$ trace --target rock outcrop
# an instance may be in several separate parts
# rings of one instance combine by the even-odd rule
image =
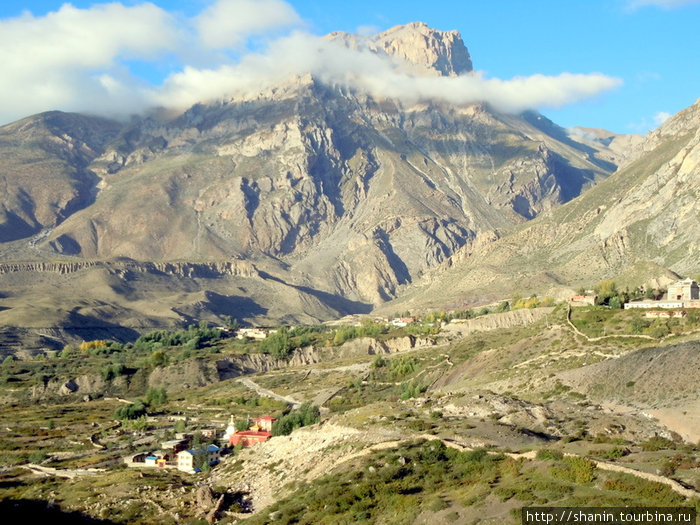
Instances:
[[[523,223],[559,207],[609,175],[616,166],[596,158],[593,149],[571,140],[562,130],[538,115],[505,115],[484,104],[456,106],[443,102],[376,99],[361,90],[332,84],[306,73],[255,95],[196,105],[177,117],[154,114],[124,124],[59,113],[40,115],[0,129],[0,143],[13,144],[31,135],[38,164],[60,166],[52,192],[61,196],[63,186],[74,188],[74,204],[59,205],[60,213],[45,201],[46,181],[41,176],[24,177],[0,155],[0,166],[22,185],[8,191],[23,203],[7,203],[0,227],[14,235],[0,239],[0,277],[21,295],[38,294],[46,279],[31,283],[20,275],[36,272],[78,275],[92,287],[61,279],[73,294],[84,293],[89,317],[137,319],[149,311],[143,324],[189,322],[196,317],[222,317],[227,307],[200,295],[207,290],[249,306],[242,319],[313,322],[348,313],[362,313],[395,297],[436,268],[470,256]],[[384,56],[407,75],[468,75],[472,69],[471,58],[458,32],[441,32],[417,23],[396,27],[373,37],[335,33],[327,38],[343,45]],[[33,317],[8,301],[10,322]],[[194,280],[227,278],[218,286]],[[35,219],[24,212],[35,209]]]
[[[332,41],[338,41],[351,48],[361,50],[366,49],[375,53],[391,57],[401,64],[407,71],[414,74],[452,76],[468,73],[473,70],[471,58],[459,32],[455,31],[437,31],[420,22],[395,27],[373,36],[363,36],[341,32],[335,32],[325,37]]]

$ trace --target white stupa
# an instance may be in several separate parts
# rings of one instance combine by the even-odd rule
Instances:
[[[236,431],[233,417],[231,414],[230,419],[230,420],[223,438],[224,441],[227,442],[229,441],[230,437],[234,435]]]

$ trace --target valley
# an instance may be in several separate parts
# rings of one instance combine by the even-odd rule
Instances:
[[[578,125],[563,128],[536,109],[558,107],[609,90],[663,81],[649,70],[624,80],[604,73],[518,76],[506,81],[479,70],[459,31],[442,31],[414,22],[384,30],[369,26],[312,37],[302,26],[277,41],[213,30],[186,50],[164,47],[156,52],[202,56],[202,62],[173,69],[160,85],[122,91],[141,64],[138,50],[160,31],[108,61],[116,70],[84,77],[86,102],[112,92],[115,105],[92,112],[53,104],[0,126],[0,516],[9,522],[116,524],[520,524],[526,507],[700,507],[700,99],[674,114],[657,109],[658,126],[643,136]],[[193,19],[147,3],[134,8],[167,24],[182,24],[168,38],[186,41],[208,24],[229,24],[273,7],[281,17],[277,31],[302,22],[288,3],[275,0],[218,0]],[[87,10],[67,4],[56,15],[114,12],[131,9],[116,2]],[[22,23],[39,21],[27,10]]]
[[[216,518],[221,523],[333,519],[376,522],[391,517],[396,524],[446,520],[470,522],[478,514],[485,523],[519,523],[519,509],[529,504],[575,505],[594,496],[601,505],[697,505],[699,423],[697,317],[673,322],[668,336],[657,338],[611,336],[597,340],[579,335],[567,322],[567,306],[486,313],[463,322],[447,322],[442,329],[421,322],[387,329],[366,319],[358,329],[350,325],[291,330],[288,344],[278,348],[276,334],[268,335],[269,345],[232,338],[201,328],[160,334],[123,347],[99,342],[37,361],[6,361],[2,366],[2,400],[13,416],[1,422],[3,469],[0,499],[19,501],[31,512],[31,501],[50,501],[54,510],[117,523],[196,523],[212,510],[214,503],[200,504],[202,482],[225,497]],[[126,468],[121,458],[154,448],[178,429],[199,434],[214,429],[219,440],[227,421],[270,415],[277,417],[307,401],[320,406],[320,422],[248,448],[234,449],[209,471],[190,475],[176,470]],[[626,323],[629,330],[640,313],[574,307],[571,320],[593,333]],[[163,402],[146,405],[146,415],[134,420],[113,420],[115,409],[161,388],[167,393]],[[320,509],[311,502],[321,497],[332,505]],[[202,348],[188,350],[196,333]],[[344,496],[347,485],[355,487],[352,499]],[[70,364],[74,358],[84,363],[81,369]],[[77,389],[58,388],[72,381]]]

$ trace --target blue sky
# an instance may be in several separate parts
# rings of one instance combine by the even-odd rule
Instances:
[[[374,32],[418,20],[440,30],[459,30],[482,80],[478,86],[452,83],[447,91],[470,90],[474,95],[501,89],[505,94],[522,87],[523,97],[510,105],[500,100],[506,109],[518,110],[525,106],[536,108],[562,126],[602,127],[618,133],[645,132],[655,127],[663,118],[692,104],[700,95],[700,0],[584,0],[402,1],[323,2],[315,0],[154,0],[150,3],[125,0],[107,6],[95,1],[73,0],[70,9],[53,0],[28,0],[0,5],[0,59],[7,71],[0,79],[1,123],[49,109],[93,111],[108,114],[139,111],[153,104],[186,106],[197,99],[222,97],[227,90],[250,89],[296,72],[290,62],[330,75],[343,75],[337,64],[322,64],[307,57],[314,47],[312,37],[336,30]],[[420,95],[439,93],[441,86],[420,87]],[[377,66],[353,65],[378,76]],[[512,81],[522,76],[521,85]]]

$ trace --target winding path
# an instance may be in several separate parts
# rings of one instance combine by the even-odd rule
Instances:
[[[283,396],[278,394],[259,385],[247,377],[242,377],[237,379],[237,381],[264,397],[269,397],[290,404],[293,408],[297,408],[302,404],[290,396]]]

